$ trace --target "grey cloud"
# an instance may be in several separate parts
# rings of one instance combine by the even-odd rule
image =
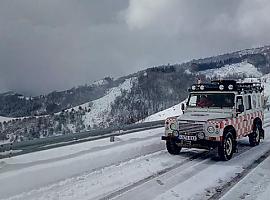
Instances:
[[[81,84],[89,83],[108,75],[116,77],[137,71],[153,65],[172,63],[177,63],[191,59],[214,55],[234,50],[267,44],[270,38],[269,32],[270,26],[269,22],[270,2],[266,0],[255,0],[251,2],[247,0],[208,0],[204,1],[196,0],[192,1],[184,0],[180,1],[176,0],[97,0],[85,1],[59,0],[24,0],[20,1],[9,0],[0,2],[0,91],[11,90],[33,94],[45,93],[54,90],[66,89]]]

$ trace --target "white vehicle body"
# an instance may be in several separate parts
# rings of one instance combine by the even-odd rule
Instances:
[[[258,140],[264,137],[264,133],[262,127],[264,117],[263,113],[264,97],[262,93],[263,88],[258,83],[238,84],[233,81],[217,81],[212,84],[199,84],[192,86],[187,104],[181,116],[168,118],[165,122],[165,135],[161,138],[167,141],[167,144],[175,145],[176,148],[186,147],[191,148],[195,147],[209,149],[217,147],[225,146],[224,141],[224,134],[230,132],[232,136],[232,142],[231,151],[235,151],[237,142],[237,139],[247,136],[251,136],[255,130],[255,125],[261,133],[256,135]],[[216,99],[212,106],[198,106],[198,98],[203,98],[205,97]],[[230,101],[228,105],[220,103],[225,99]],[[174,154],[170,149],[167,150],[171,153]],[[167,148],[171,148],[173,146],[167,146]],[[251,139],[255,139],[252,136]]]

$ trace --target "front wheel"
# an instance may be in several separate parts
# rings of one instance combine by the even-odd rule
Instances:
[[[224,134],[223,142],[218,146],[218,152],[219,156],[221,159],[222,160],[226,161],[231,159],[234,151],[234,148],[235,140],[231,132],[228,132]]]
[[[166,143],[166,147],[169,153],[173,155],[178,155],[180,153],[181,149],[182,148],[178,146],[175,142],[176,141],[171,140],[167,140]]]

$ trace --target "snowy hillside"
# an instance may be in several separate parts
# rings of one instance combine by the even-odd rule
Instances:
[[[129,78],[131,79],[127,79],[121,84],[117,87],[112,88],[105,96],[92,102],[91,111],[85,115],[84,120],[85,125],[93,127],[96,124],[106,123],[109,119],[109,115],[111,110],[111,105],[113,104],[117,97],[121,95],[123,91],[130,92],[131,89],[133,84],[136,80],[136,78]]]
[[[182,114],[181,108],[181,104],[184,103],[186,103],[186,100],[182,102],[167,109],[154,114],[144,119],[142,122],[148,122],[153,121],[164,120],[169,117],[176,116],[178,116]]]
[[[239,63],[227,65],[226,65],[223,67],[216,69],[211,69],[199,72],[199,74],[205,75],[208,78],[221,78],[228,77],[236,75],[240,77],[261,77],[262,75],[262,73],[258,71],[258,69],[253,65],[247,62],[243,62]]]
[[[247,49],[236,52],[237,54],[238,52],[239,56],[243,56],[251,54],[258,54],[266,52],[264,51],[268,51],[270,50],[270,46],[264,46],[266,47],[258,48]]]
[[[0,116],[0,122],[9,121],[15,118],[6,117]]]
[[[266,97],[268,97],[268,102],[266,103],[270,104],[270,96],[269,98],[270,94],[270,74],[267,74],[263,76],[262,79],[264,81],[263,86],[264,84],[264,92]]]
[[[179,102],[183,101],[188,96],[187,88],[196,81],[198,74],[206,75],[208,78],[233,76],[229,78],[259,77],[270,72],[270,47],[267,46],[259,48],[251,49],[205,58],[192,60],[186,63],[162,65],[148,68],[139,72],[115,79],[109,77],[81,86],[76,87],[63,91],[55,91],[45,95],[42,95],[31,98],[12,92],[0,94],[0,116],[19,118],[16,120],[12,120],[4,124],[2,123],[10,118],[0,118],[0,139],[4,140],[8,140],[11,134],[15,135],[15,141],[20,141],[29,140],[57,135],[76,133],[90,130],[115,126],[124,126],[128,124],[144,121],[154,121],[181,114],[180,106]],[[270,92],[266,85],[266,93]]]
[[[89,109],[89,113],[87,111],[83,117],[83,121],[86,127],[90,126],[91,127],[98,125],[106,124],[110,119],[109,120],[109,116],[111,109],[111,105],[113,104],[117,97],[121,95],[123,91],[130,92],[131,89],[133,84],[136,80],[136,78],[131,78],[127,79],[121,84],[117,87],[112,88],[108,91],[106,95],[96,100],[68,109],[69,112],[73,109],[77,111],[80,109]]]

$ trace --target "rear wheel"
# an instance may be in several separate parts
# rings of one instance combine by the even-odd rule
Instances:
[[[167,140],[166,143],[166,147],[169,153],[173,155],[178,155],[180,153],[181,149],[182,148],[178,146],[175,142],[176,141],[171,140]]]
[[[249,135],[249,142],[251,146],[254,146],[259,145],[261,137],[261,132],[262,132],[258,123],[257,122],[254,126],[253,132],[250,134]]]
[[[231,159],[234,152],[235,140],[232,133],[230,132],[228,132],[224,134],[223,141],[218,147],[218,152],[219,156],[221,159],[222,160],[226,161]]]

